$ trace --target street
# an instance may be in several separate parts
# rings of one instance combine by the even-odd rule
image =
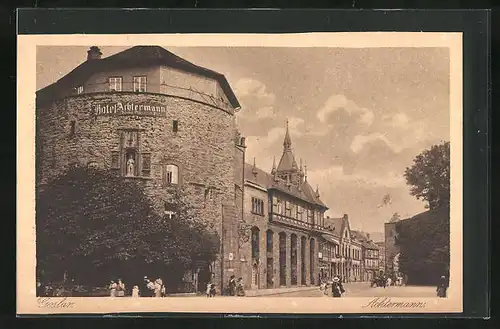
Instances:
[[[346,291],[345,297],[381,297],[385,296],[398,297],[436,297],[436,288],[427,286],[403,286],[399,287],[393,286],[385,288],[379,287],[371,288],[369,283],[364,282],[362,283],[348,283],[343,285]],[[322,290],[321,292],[318,286],[316,289],[277,294],[272,297],[319,297],[324,296]],[[328,293],[328,296],[331,296],[331,287],[327,289]]]

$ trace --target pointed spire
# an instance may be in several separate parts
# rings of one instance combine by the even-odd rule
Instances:
[[[284,147],[284,151],[288,151],[291,150],[291,138],[289,132],[288,120],[287,118],[286,125],[286,131],[284,140],[283,145]]]
[[[256,163],[255,156],[253,159],[253,165],[252,172],[255,178],[257,176]]]
[[[303,168],[302,158],[300,158],[300,166],[299,173],[297,178],[298,182],[298,190],[301,191],[302,191],[302,187],[303,179],[304,175]]]
[[[304,160],[304,181],[307,181],[307,165]]]
[[[276,159],[277,158],[273,157],[273,168],[272,166],[271,174],[272,174],[274,175],[276,171]]]
[[[319,198],[320,197],[319,190],[319,185],[317,185],[316,192],[316,197]]]

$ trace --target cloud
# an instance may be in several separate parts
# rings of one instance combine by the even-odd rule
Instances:
[[[351,150],[355,153],[359,153],[363,148],[366,144],[377,141],[383,141],[392,150],[397,153],[401,152],[402,148],[399,146],[393,143],[387,138],[385,134],[379,133],[374,133],[366,135],[356,135],[353,140],[350,146]]]
[[[373,112],[368,109],[360,107],[353,101],[348,99],[343,95],[339,95],[337,94],[330,97],[320,109],[317,113],[317,117],[321,123],[325,123],[330,115],[336,111],[343,109],[350,115],[358,116],[358,121],[363,124],[367,126],[372,125],[375,117]]]
[[[299,131],[299,127],[300,127],[305,123],[304,119],[296,117],[290,117],[288,118],[288,122],[289,128],[291,133],[295,135],[302,135],[302,132]]]
[[[404,128],[408,126],[409,120],[408,116],[404,113],[398,113],[396,114],[390,118],[390,124],[394,127]]]
[[[312,182],[319,183],[321,188],[321,182],[330,181],[333,185],[336,182],[347,182],[349,183],[367,187],[389,187],[387,188],[402,187],[406,185],[405,180],[403,176],[391,171],[384,175],[383,176],[365,171],[361,171],[356,173],[348,174],[345,172],[343,166],[335,165],[324,169],[320,169],[308,172],[308,179]]]
[[[243,98],[251,96],[251,97],[255,97],[260,100],[266,103],[270,104],[274,103],[275,99],[275,94],[268,92],[266,86],[261,82],[257,80],[248,78],[242,78],[236,82],[234,89],[236,94],[239,98]]]
[[[266,107],[259,108],[256,113],[256,117],[259,119],[275,117],[275,111],[274,107],[270,106],[266,106]]]

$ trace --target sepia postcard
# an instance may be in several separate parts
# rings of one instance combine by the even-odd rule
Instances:
[[[92,35],[19,35],[18,40],[17,311],[18,315],[134,312],[342,314],[355,313],[462,313],[462,33],[430,33],[372,32],[368,33]]]

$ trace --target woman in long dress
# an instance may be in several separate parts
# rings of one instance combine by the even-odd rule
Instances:
[[[124,297],[125,295],[125,285],[121,279],[118,280],[117,289],[117,296],[120,297]]]
[[[161,297],[161,286],[162,288],[161,280],[159,279],[157,279],[154,284],[154,296],[157,297]]]
[[[345,291],[341,282],[340,283],[340,279],[338,277],[334,277],[332,285],[332,297],[342,297],[342,295]]]
[[[112,280],[110,283],[109,290],[110,288],[110,297],[116,297],[117,284]]]
[[[447,287],[448,289],[448,283],[445,276],[441,276],[440,281],[437,287],[437,297],[444,298],[446,297]]]

